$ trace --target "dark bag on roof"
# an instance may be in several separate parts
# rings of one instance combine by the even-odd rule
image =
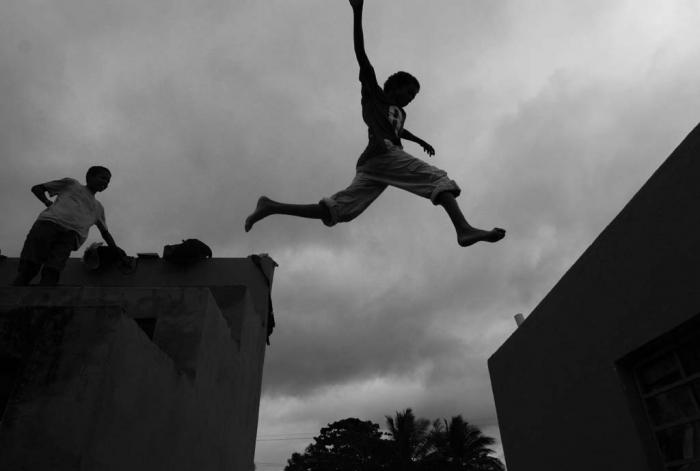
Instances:
[[[209,246],[197,239],[185,239],[181,244],[165,245],[163,251],[163,259],[172,262],[185,264],[212,257],[212,252]]]
[[[94,270],[107,268],[114,265],[127,255],[122,251],[124,250],[115,247],[107,246],[100,242],[96,242],[89,245],[85,250],[83,256],[83,261],[89,269]]]

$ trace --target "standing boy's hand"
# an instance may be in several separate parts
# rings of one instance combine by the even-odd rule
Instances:
[[[353,8],[363,7],[363,0],[349,0],[350,3]]]
[[[31,192],[44,204],[47,208],[53,204],[53,201],[46,197],[46,193],[49,192],[43,184],[38,184],[40,185],[35,185],[31,188]]]

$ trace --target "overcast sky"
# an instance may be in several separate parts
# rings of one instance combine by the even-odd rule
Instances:
[[[272,292],[278,322],[266,358],[257,455],[258,470],[280,470],[292,451],[301,451],[323,425],[351,416],[384,424],[384,416],[412,406],[416,415],[432,419],[460,414],[492,436],[499,437],[486,360],[515,330],[514,313],[530,311],[698,121],[700,72],[700,4],[695,0],[366,0],[365,43],[380,80],[399,69],[410,71],[421,81],[421,92],[408,108],[407,128],[436,147],[432,163],[448,171],[464,190],[459,201],[470,223],[487,228],[503,226],[509,233],[503,242],[461,249],[443,209],[401,190],[389,189],[357,220],[328,229],[319,222],[279,216],[262,221],[247,235],[242,225],[260,193],[285,201],[312,203],[345,187],[353,177],[356,159],[366,144],[351,33],[352,12],[346,0],[5,0],[0,3],[0,212],[0,251],[17,257],[26,233],[42,207],[28,189],[35,184],[69,175],[81,180],[88,165],[103,164],[113,170],[112,184],[99,198],[104,204],[111,233],[126,252],[161,252],[163,245],[194,236],[208,243],[217,257],[241,257],[266,251],[279,263]],[[407,142],[406,150],[429,160],[416,145]],[[89,241],[100,240],[94,228]]]

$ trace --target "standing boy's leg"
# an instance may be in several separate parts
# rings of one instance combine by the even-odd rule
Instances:
[[[74,232],[60,227],[56,229],[56,234],[50,246],[48,255],[41,272],[40,286],[54,286],[58,284],[60,274],[63,270],[72,250],[76,246],[76,242],[78,235]]]
[[[13,283],[16,286],[23,286],[28,285],[37,274],[48,255],[52,237],[54,233],[53,228],[54,224],[46,221],[35,221],[26,236],[20,256],[17,275]]]
[[[31,281],[38,273],[41,267],[41,265],[28,260],[22,259],[20,258],[16,277],[12,284],[15,286],[27,286]]]
[[[40,286],[57,286],[60,276],[60,272],[58,270],[48,267],[44,266],[41,271],[41,277],[39,283]]]

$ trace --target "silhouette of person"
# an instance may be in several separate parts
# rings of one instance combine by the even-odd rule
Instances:
[[[85,242],[91,225],[96,225],[106,243],[119,253],[119,257],[126,257],[124,251],[117,246],[106,225],[104,209],[101,203],[95,198],[95,193],[106,190],[111,179],[111,173],[106,167],[94,166],[89,168],[86,174],[86,185],[82,185],[76,179],[65,178],[36,185],[31,188],[32,192],[47,208],[41,212],[27,235],[20,257],[17,276],[13,283],[16,286],[28,285],[41,269],[40,285],[56,285],[72,250],[76,250]],[[55,202],[49,199],[47,195],[56,197]]]
[[[274,214],[282,214],[322,220],[327,226],[352,220],[360,214],[390,185],[429,199],[436,205],[442,206],[449,216],[455,228],[459,245],[466,247],[480,241],[496,242],[505,236],[505,230],[498,228],[484,230],[471,226],[466,220],[455,198],[461,193],[460,188],[445,172],[403,151],[401,139],[416,142],[430,156],[436,154],[432,146],[405,128],[406,113],[404,109],[418,94],[420,87],[418,80],[407,72],[399,71],[389,77],[382,88],[378,84],[374,69],[365,52],[362,25],[363,0],[349,0],[353,10],[353,24],[354,48],[360,69],[362,118],[368,127],[368,145],[357,161],[355,178],[347,188],[314,204],[291,204],[274,201],[264,195],[259,198],[255,210],[245,220],[246,233],[261,219]]]

